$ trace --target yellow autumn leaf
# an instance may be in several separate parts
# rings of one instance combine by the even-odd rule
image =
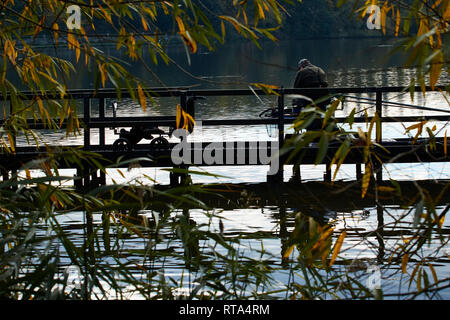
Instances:
[[[7,135],[10,146],[11,149],[14,154],[15,152],[15,145],[14,147],[15,142],[13,137],[8,131]]]
[[[432,274],[433,278],[436,284],[438,282],[438,278],[435,270],[432,264],[428,263],[429,268]]]
[[[98,5],[98,7],[102,12],[104,16],[108,23],[112,25],[113,24],[111,16],[111,14],[104,9],[101,5]]]
[[[255,4],[257,4],[259,17],[262,19],[265,19],[265,16],[263,7],[258,3]]]
[[[45,17],[42,17],[38,24],[37,25],[33,34],[33,40],[37,35],[37,34],[41,32],[43,30],[43,26]]]
[[[409,260],[409,258],[408,254],[404,254],[402,258],[401,266],[402,272],[404,275],[407,271],[407,264]]]
[[[441,0],[436,0],[434,4],[433,4],[431,8],[433,9],[437,7],[438,5],[439,7],[439,4],[443,1]]]
[[[378,191],[383,192],[395,192],[396,190],[396,189],[392,187],[382,186],[378,186],[377,189]]]
[[[420,267],[421,267],[422,263],[421,262],[417,264],[415,268],[414,268],[412,273],[410,277],[409,284],[410,287],[412,283],[412,282],[414,279],[415,274],[416,274]]]
[[[81,33],[87,43],[89,43],[90,42],[88,37],[86,33],[84,28],[82,27],[84,26],[80,26],[80,28],[78,29]]]
[[[125,177],[125,176],[123,172],[119,169],[117,169],[117,171],[124,179]]]
[[[185,122],[184,127],[184,128],[190,132],[191,132],[195,124],[195,121],[193,117],[189,114],[183,111],[184,115]]]
[[[365,172],[363,176],[362,183],[362,196],[360,197],[364,198],[367,192],[369,186],[370,180],[372,174],[372,170],[370,162],[365,165]]]
[[[381,9],[381,19],[380,19],[382,31],[385,36],[386,34],[386,20],[387,12],[390,10],[387,7],[388,2],[386,1]]]
[[[98,66],[100,73],[101,78],[102,86],[105,87],[106,77],[107,79],[106,69],[105,71],[106,66],[105,63],[103,64],[101,64]]]
[[[225,25],[223,21],[221,21],[221,28],[222,38],[225,38],[226,33],[225,29]]]
[[[427,120],[423,121],[422,121],[418,123],[412,125],[406,128],[406,132],[404,133],[406,133],[414,129],[421,129],[423,126],[424,125],[429,121]]]
[[[248,24],[248,18],[246,12],[244,11],[246,10],[242,11],[244,19],[244,22],[247,26]]]
[[[71,49],[73,45],[73,34],[70,32],[68,32],[67,35],[67,40],[68,48]]]
[[[179,32],[180,34],[184,34],[186,32],[184,24],[182,20],[178,15],[176,18],[177,25],[178,23]]]
[[[433,59],[431,63],[430,76],[430,85],[432,89],[433,91],[435,86],[437,82],[441,73],[443,66],[443,57],[442,53],[440,53]]]
[[[267,94],[270,94],[279,95],[275,90],[280,88],[276,85],[272,85],[261,83],[252,83],[252,85],[262,90]]]
[[[85,56],[85,64],[88,65],[89,59],[89,52],[85,44],[82,46],[84,46]]]
[[[180,105],[178,103],[177,107],[176,120],[176,127],[177,129],[181,128],[181,122],[182,110]]]
[[[59,25],[55,22],[52,27],[53,31],[54,31],[54,35],[55,43],[56,44],[58,43],[59,31],[58,33],[59,29]]]
[[[29,169],[25,169],[26,177],[26,179],[30,180],[31,178],[31,174]]]
[[[78,63],[80,55],[81,51],[79,46],[77,46],[75,50],[76,56],[76,60]]]
[[[365,133],[359,126],[358,129],[358,134],[360,139],[365,142],[366,145],[367,142],[367,138]]]
[[[231,23],[238,32],[239,33],[243,32],[242,31],[241,27],[238,21],[235,19],[231,17],[225,16],[219,16],[219,18],[220,18],[227,21]]]
[[[323,232],[319,239],[318,240],[313,246],[311,249],[312,252],[314,250],[321,246],[324,240],[325,240],[333,233],[334,229],[335,228],[329,228],[327,231]]]
[[[293,250],[295,247],[295,245],[291,245],[285,252],[283,255],[283,259],[287,259],[293,251]]]
[[[419,292],[422,291],[422,287],[421,284],[422,280],[422,276],[423,268],[418,270],[417,279],[416,281],[417,289]]]
[[[402,241],[406,244],[408,244],[411,240],[415,239],[415,237],[402,237]]]
[[[142,106],[144,113],[146,110],[146,97],[144,92],[141,86],[138,84],[137,88],[138,90],[138,94],[140,105]]]
[[[184,41],[188,46],[191,52],[191,53],[195,53],[197,50],[197,45],[195,40],[193,39],[188,31],[187,31],[182,34],[181,34]]]
[[[148,31],[148,26],[146,22],[144,17],[142,15],[141,20],[142,24],[145,31]]]
[[[167,7],[165,2],[161,3],[161,5],[163,9],[165,15],[168,15],[169,13],[169,11]]]
[[[331,267],[335,261],[339,253],[342,246],[344,240],[346,236],[346,230],[344,230],[340,235],[338,238],[334,247],[331,259],[329,265]]]
[[[450,20],[450,6],[447,6],[447,7],[443,15],[443,21],[447,21]]]
[[[40,97],[38,96],[37,95],[36,99],[40,112],[43,112],[44,106],[42,101]]]
[[[401,20],[400,13],[399,9],[397,7],[397,16],[396,18],[395,33],[396,38],[399,34],[400,24]]]

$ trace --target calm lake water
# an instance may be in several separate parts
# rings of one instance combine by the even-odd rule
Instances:
[[[166,86],[182,86],[191,85],[195,88],[246,88],[248,82],[259,82],[288,87],[292,87],[297,61],[301,58],[309,58],[312,63],[320,66],[327,72],[330,86],[337,87],[382,86],[400,86],[409,84],[415,70],[402,68],[403,58],[397,54],[386,60],[386,56],[394,47],[394,41],[378,39],[348,40],[312,40],[275,44],[263,42],[261,51],[252,44],[231,45],[214,53],[200,50],[198,54],[190,56],[190,65],[184,49],[174,41],[169,48],[169,53],[185,71],[175,66],[164,66],[162,61],[154,70]],[[410,207],[386,206],[384,217],[385,232],[392,231],[392,236],[386,236],[381,240],[369,232],[376,230],[379,223],[376,207],[357,208],[341,211],[328,207],[335,229],[336,238],[345,228],[348,233],[341,251],[341,256],[365,265],[354,272],[342,265],[337,264],[335,268],[339,268],[364,282],[369,275],[365,270],[370,265],[377,265],[381,270],[381,286],[384,293],[389,294],[408,291],[409,277],[401,273],[400,266],[386,268],[376,259],[381,255],[384,262],[404,239],[396,230],[412,230],[413,214]],[[275,266],[281,266],[281,255],[284,238],[281,231],[288,233],[293,232],[295,208],[283,208],[289,218],[285,225],[280,225],[280,208],[275,206],[258,206],[241,209],[227,210],[213,207],[211,211],[218,216],[211,218],[204,210],[196,209],[190,210],[189,215],[198,225],[206,223],[213,232],[219,230],[219,217],[223,222],[225,235],[233,237],[236,233],[247,237],[240,243],[240,253],[244,257],[256,258],[261,254],[257,251],[263,246],[266,258],[271,260]],[[208,119],[220,119],[256,118],[260,112],[276,102],[276,98],[264,96],[261,101],[255,97],[212,97],[198,102],[196,110],[197,120]],[[191,141],[250,141],[275,139],[266,126],[204,127],[190,136]],[[384,167],[384,178],[402,180],[450,179],[450,168],[448,163],[391,164]],[[145,249],[146,240],[136,237],[120,239],[120,251],[128,254],[126,260],[132,260],[144,266],[153,268],[176,280],[185,279],[189,273],[179,261],[149,261],[145,257],[132,252]],[[194,183],[241,182],[256,183],[265,181],[268,167],[211,167],[198,169],[224,176],[220,178],[197,175],[192,176]],[[118,115],[136,116],[159,115],[175,115],[177,99],[155,99],[153,105],[144,112],[137,103],[130,100],[119,101]],[[145,169],[135,169],[128,170],[125,178],[113,170],[108,171],[107,181],[151,183],[144,174],[165,185],[169,180],[168,173],[157,168]],[[385,100],[449,110],[448,105],[439,93],[430,93],[425,97],[416,93],[412,102],[409,93],[401,94],[385,94]],[[437,237],[433,237],[430,245],[423,249],[422,255],[432,255],[440,262],[433,263],[439,279],[448,278],[450,274],[449,258],[442,249],[434,255],[434,250],[442,244]],[[60,217],[61,221],[76,244],[81,244],[83,237],[83,212],[73,212]],[[274,275],[280,288],[293,281],[303,282],[300,275],[294,270],[280,268]],[[301,178],[306,181],[319,181],[323,178],[324,166],[303,165]],[[384,139],[404,137],[407,124],[385,124],[383,135]],[[88,88],[93,86],[87,69],[79,66],[75,81],[71,84],[73,88]],[[384,107],[384,116],[421,115],[430,113],[415,109]],[[44,139],[53,143],[76,145],[82,143],[82,137],[64,138],[62,134],[49,133]],[[139,63],[129,67],[134,74],[148,80],[150,85],[161,86]],[[343,116],[356,107],[359,112],[367,107],[370,115],[374,110],[373,106],[349,102],[335,116]],[[343,165],[336,179],[350,181],[355,179],[354,165]],[[183,247],[180,240],[171,240],[166,245],[183,255]],[[446,234],[444,248],[448,248],[450,221],[447,214],[442,226]],[[436,124],[439,136],[443,136],[448,123],[429,123],[430,128]],[[117,137],[109,129],[106,136],[107,143],[112,143]],[[450,299],[450,289],[444,289],[437,298]],[[285,182],[291,177],[292,167],[285,166]],[[95,224],[101,226],[101,214],[93,216]],[[92,131],[92,143],[98,141],[98,134]],[[105,52],[114,52],[115,47],[104,47]],[[62,265],[70,264],[67,257],[62,257]],[[62,50],[61,54],[69,58],[72,53]],[[441,81],[448,81],[448,75],[441,75]],[[444,209],[445,205],[437,208],[438,215]],[[201,248],[208,248],[209,243],[201,243]],[[400,224],[394,222],[397,217],[402,217]],[[106,114],[111,114],[110,100]],[[153,212],[142,212],[151,217]],[[130,293],[129,298],[140,298]],[[61,174],[73,174],[70,170]],[[175,210],[174,216],[182,213]],[[360,124],[361,128],[366,129],[365,124]]]

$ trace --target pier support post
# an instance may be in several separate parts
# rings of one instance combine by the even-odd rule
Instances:
[[[99,119],[104,120],[105,116],[105,98],[100,98],[99,101]],[[105,127],[101,127],[100,129],[99,127],[99,142],[100,146],[105,146]]]
[[[272,175],[267,175],[267,182],[274,183],[283,182],[284,174],[284,164],[280,156],[279,150],[284,146],[284,91],[283,87],[279,90],[278,103],[278,135],[279,149],[276,155],[278,157],[278,161],[279,167],[276,174]]]
[[[325,168],[324,179],[325,182],[331,182],[332,174],[331,169],[331,165],[330,167],[331,162],[327,160],[325,164]]]
[[[376,122],[376,142],[379,144],[383,143],[382,142],[382,92],[379,88],[376,92],[376,112],[375,116],[379,119]],[[382,164],[377,162],[375,163],[376,181],[380,183],[383,179],[382,170]]]
[[[185,166],[181,165],[183,166],[174,167],[175,170],[177,168],[186,170],[186,172],[170,172],[169,176],[170,180],[170,184],[173,188],[174,187],[182,185],[187,185],[191,183],[191,178],[187,171],[189,167]]]
[[[377,203],[377,225],[376,236],[379,246],[379,250],[377,256],[378,263],[383,263],[385,251],[385,247],[383,235],[384,219],[383,210],[383,206],[379,203]]]
[[[77,191],[79,191],[83,189],[83,179],[82,172],[81,168],[77,167],[76,170],[76,174],[74,176],[74,186]]]
[[[3,181],[7,181],[9,179],[9,175],[7,170],[3,169],[1,169],[1,173]]]
[[[90,148],[90,110],[91,102],[90,98],[84,98],[83,101],[84,112],[83,117],[85,127],[84,130],[84,149],[87,150]]]
[[[363,176],[362,173],[361,163],[356,163],[356,179],[358,180],[362,179]]]
[[[87,191],[92,189],[106,184],[106,175],[104,171],[91,168],[82,168],[78,167],[76,173],[74,177],[74,186],[77,191]]]
[[[296,164],[293,165],[293,172],[292,176],[290,180],[292,182],[301,182],[301,165],[296,163]]]

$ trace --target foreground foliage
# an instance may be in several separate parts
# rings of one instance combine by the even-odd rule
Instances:
[[[349,276],[349,268],[339,267],[357,265],[356,258],[349,261],[340,255],[350,230],[335,227],[340,221],[318,222],[303,212],[295,212],[289,218],[295,222],[292,232],[284,239],[285,245],[280,263],[261,246],[249,256],[244,237],[226,233],[219,222],[220,215],[192,196],[192,191],[213,192],[207,189],[191,186],[173,189],[158,193],[172,201],[157,201],[154,196],[158,191],[144,184],[134,186],[114,184],[99,188],[80,191],[72,188],[73,177],[60,176],[52,154],[47,158],[27,164],[0,183],[0,297],[6,299],[91,299],[139,297],[169,299],[181,297],[211,299],[276,298],[380,298],[383,292],[370,290],[365,283],[367,275]],[[60,129],[64,123],[68,135],[79,133],[82,127],[77,116],[76,102],[66,95],[75,68],[69,61],[41,52],[32,41],[45,31],[55,44],[66,44],[73,52],[76,59],[92,69],[95,88],[112,86],[116,89],[127,88],[133,98],[145,109],[151,93],[146,90],[145,82],[131,75],[123,63],[99,50],[87,35],[87,28],[94,30],[98,21],[108,24],[117,34],[116,47],[126,51],[130,61],[140,61],[150,74],[153,69],[142,58],[145,49],[150,54],[153,63],[172,63],[158,37],[157,19],[165,17],[179,36],[189,55],[197,52],[200,46],[211,49],[224,42],[226,33],[232,30],[258,44],[262,38],[274,39],[274,32],[281,24],[288,1],[262,0],[231,2],[232,15],[218,14],[219,24],[215,24],[196,1],[127,1],[70,2],[80,6],[83,22],[79,29],[67,29],[65,13],[68,5],[64,0],[19,2],[5,1],[1,6],[0,33],[1,66],[0,87],[3,100],[11,104],[5,110],[0,135],[3,153],[15,152],[15,139],[20,134],[25,135],[31,145],[44,144],[26,120],[31,118],[51,129]],[[439,199],[430,197],[425,190],[418,188],[416,196],[405,211],[388,224],[381,222],[372,235],[363,235],[362,243],[373,235],[379,240],[383,228],[398,226],[408,216],[412,216],[413,231],[400,243],[390,246],[389,257],[372,263],[384,268],[400,264],[401,274],[408,278],[408,291],[404,296],[413,298],[422,294],[431,298],[447,287],[448,278],[438,278],[433,261],[446,258],[442,252],[449,240],[442,228],[448,208],[438,208]],[[429,85],[435,86],[442,72],[448,71],[443,35],[448,33],[448,1],[414,1],[407,12],[418,21],[418,32],[405,40],[410,53],[409,65],[418,61],[418,83],[426,84],[423,69],[430,74]],[[365,172],[361,182],[361,197],[388,191],[399,192],[394,180],[389,187],[372,184],[376,170],[371,135],[379,120],[376,115],[367,121],[368,133],[335,130],[331,122],[332,109],[322,115],[325,120],[321,130],[308,132],[289,146],[295,152],[316,138],[321,146],[316,163],[322,161],[330,141],[335,139],[342,144],[332,163],[339,167],[351,147],[352,134],[359,133],[364,142]],[[410,19],[402,19],[402,11],[385,0],[383,7],[382,25],[384,33],[386,13],[393,10],[397,35],[402,20],[406,36],[412,29]],[[61,221],[70,213],[76,212],[83,220],[74,236]],[[102,170],[92,154],[73,151],[64,161],[85,160]],[[294,126],[299,130],[306,128],[308,122],[320,112],[313,109],[304,112]],[[193,203],[202,209],[202,223],[196,222],[183,207]],[[173,263],[186,266],[180,279],[166,274]],[[275,272],[288,272],[288,283],[279,284]],[[80,272],[73,280],[65,270],[70,265]],[[42,178],[32,178],[30,171],[37,168],[45,174]],[[440,244],[425,252],[426,246],[436,236]],[[249,84],[272,92],[273,85]],[[131,249],[125,244],[131,239],[141,244]],[[425,122],[409,129],[424,131]],[[147,33],[137,31],[135,24],[139,24]],[[24,95],[23,90],[32,93],[32,100]],[[379,1],[367,1],[364,7]],[[388,209],[376,206],[382,213]]]

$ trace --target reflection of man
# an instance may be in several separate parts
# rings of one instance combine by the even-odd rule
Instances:
[[[305,59],[301,59],[298,64],[298,69],[295,80],[294,84],[294,88],[324,88],[328,87],[328,85],[325,72],[321,68],[311,64],[309,60]],[[302,108],[311,103],[312,102],[305,99],[301,98],[297,98],[292,101],[298,111]],[[310,92],[304,95],[314,101],[321,98],[324,93]],[[320,108],[325,109],[329,101],[326,101],[317,103]]]

